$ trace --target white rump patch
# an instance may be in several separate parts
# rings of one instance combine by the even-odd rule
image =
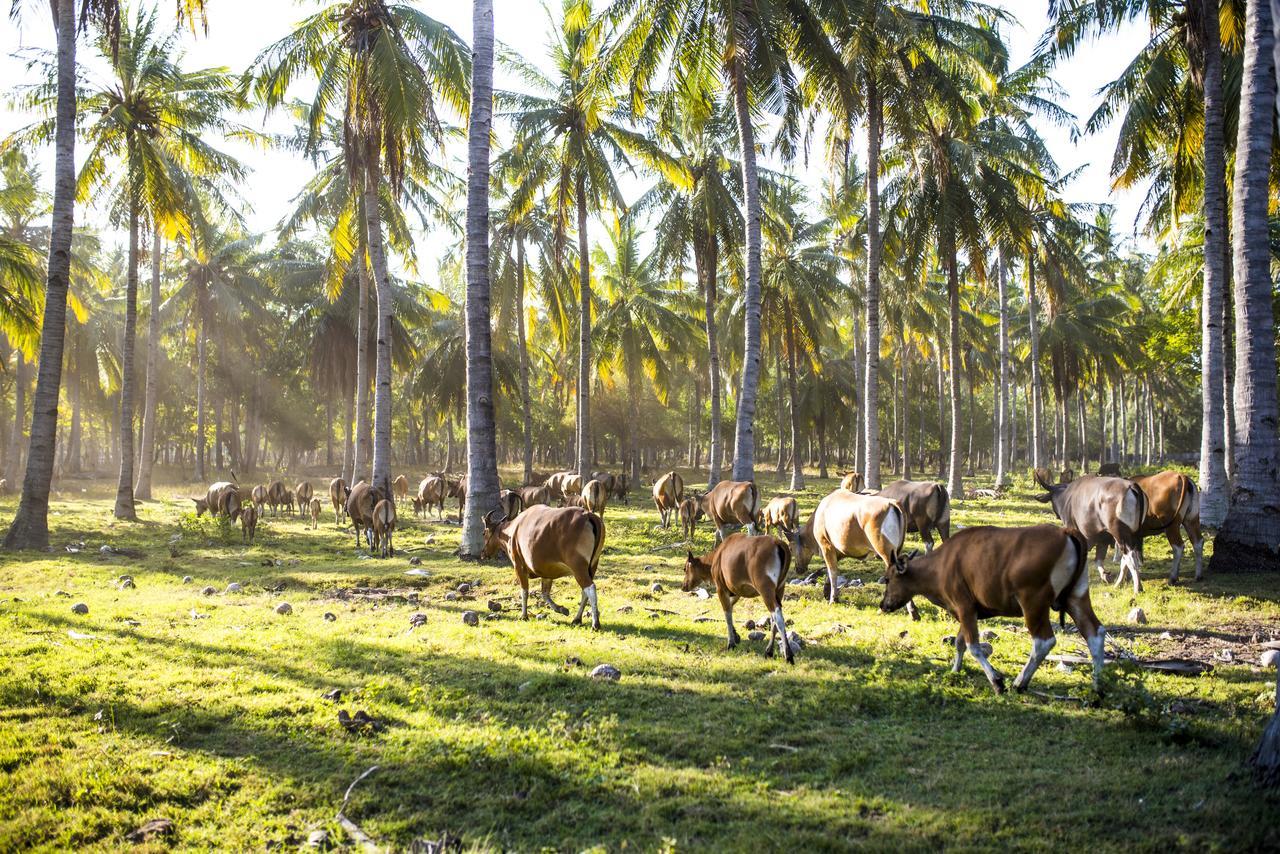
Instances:
[[[1055,599],[1059,596],[1064,588],[1070,583],[1077,564],[1076,543],[1069,536],[1065,541],[1063,551],[1055,563],[1051,571],[1050,579]],[[1082,573],[1084,588],[1087,591],[1087,572]],[[1081,595],[1077,592],[1073,591],[1073,595]],[[1078,582],[1077,591],[1081,588]]]
[[[781,576],[782,568],[782,561],[776,549],[774,549],[769,562],[766,565],[765,572],[768,577],[777,585]]]
[[[904,530],[901,521],[901,510],[895,505],[889,508],[881,527],[881,533],[888,543],[893,546],[895,550],[901,549],[904,541]]]
[[[1139,514],[1139,503],[1133,489],[1129,489],[1125,493],[1117,513],[1118,519],[1131,530],[1136,531],[1140,528],[1142,521]]]

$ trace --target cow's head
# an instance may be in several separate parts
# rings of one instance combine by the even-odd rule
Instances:
[[[885,585],[885,590],[880,606],[881,610],[886,613],[898,610],[907,604],[915,594],[913,572],[911,565],[918,552],[913,551],[905,556],[900,553],[896,554],[886,574],[880,581]]]
[[[691,592],[700,585],[711,580],[711,566],[709,562],[696,556],[690,549],[687,553],[685,572],[685,578],[681,588],[685,592]]]
[[[495,516],[497,511],[491,511],[484,515],[485,530],[484,535],[484,543],[482,548],[481,557],[485,559],[492,559],[499,550],[504,548],[503,531],[507,518],[505,514],[499,518]]]
[[[791,543],[795,565],[797,573],[807,573],[809,565],[813,557],[817,552],[817,542],[813,531],[814,521],[812,514],[807,522],[799,529]]]
[[[191,498],[195,505],[197,517],[202,515],[209,510],[208,502],[206,498]]]

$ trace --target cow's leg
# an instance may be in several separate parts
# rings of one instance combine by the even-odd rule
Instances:
[[[767,587],[760,592],[766,607],[770,608],[771,620],[768,654],[771,658],[775,649],[775,643],[780,645],[787,663],[794,664],[794,654],[786,628],[786,624],[781,605],[781,598],[780,591],[774,587]]]
[[[1140,576],[1141,560],[1138,548],[1116,546],[1124,549],[1121,559],[1121,572],[1116,582],[1117,587],[1124,578],[1127,571],[1131,577],[1133,584],[1133,590],[1136,595],[1142,589]]]
[[[1173,557],[1168,582],[1172,585],[1177,584],[1181,562],[1185,549],[1179,526],[1175,525],[1166,530],[1166,536],[1170,545]]]
[[[541,582],[540,598],[546,604],[555,612],[562,615],[568,615],[569,611],[567,607],[559,605],[552,599],[551,592],[553,580],[549,578],[543,578]]]
[[[587,595],[590,604],[592,617],[592,629],[598,631],[600,626],[598,599],[597,589],[594,582],[584,590]]]
[[[1100,578],[1103,583],[1108,583],[1110,579],[1104,567],[1108,546],[1106,543],[1101,542],[1096,545],[1095,559],[1098,572]]]
[[[718,523],[717,522],[716,527],[715,543],[718,545],[722,543],[725,537],[724,530],[724,526]]]
[[[740,639],[733,622],[733,611],[734,599],[723,586],[717,585],[717,595],[723,610],[727,626],[727,649],[734,649],[738,644]]]
[[[906,610],[913,621],[920,621],[921,617],[918,609],[913,600],[909,600],[906,606]]]
[[[838,555],[831,546],[820,546],[824,563],[826,567],[828,576],[828,603],[835,604],[838,600],[837,572],[838,560]]]
[[[963,615],[960,635],[964,638],[966,645],[983,670],[995,692],[1000,695],[1006,690],[1003,676],[991,665],[986,654],[981,647],[976,615],[970,612]]]
[[[521,588],[520,595],[521,620],[528,620],[528,602],[529,592],[527,579],[521,578],[520,581]]]
[[[926,553],[931,552],[934,546],[931,527],[927,526],[922,526],[920,530],[920,534],[924,547]]]
[[[965,640],[961,634],[957,634],[955,641],[955,653],[952,668],[952,673],[960,673],[963,659],[966,648]]]
[[[1037,596],[1019,603],[1023,610],[1028,631],[1032,638],[1032,650],[1026,664],[1014,683],[1014,691],[1021,692],[1026,690],[1037,669],[1055,645],[1056,641],[1050,614],[1051,596]]]
[[[1081,634],[1085,638],[1092,660],[1093,682],[1095,690],[1101,690],[1101,681],[1104,663],[1105,631],[1092,608],[1090,596],[1087,590],[1080,596],[1073,596],[1067,600],[1067,609]]]

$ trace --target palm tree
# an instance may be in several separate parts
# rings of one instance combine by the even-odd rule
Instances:
[[[489,197],[490,149],[493,103],[494,28],[492,0],[475,0],[473,7],[473,51],[470,123],[468,138],[467,253],[467,283],[466,298],[468,483],[460,555],[479,557],[484,541],[484,515],[497,506],[499,485],[497,470],[496,433],[493,396],[493,365],[490,336]]]
[[[442,138],[434,103],[438,96],[462,114],[466,111],[470,65],[465,46],[450,29],[408,5],[377,0],[341,0],[304,19],[292,33],[264,50],[250,68],[255,93],[269,109],[282,105],[297,77],[308,73],[321,82],[311,100],[307,141],[310,146],[320,145],[325,127],[326,107],[339,95],[343,100],[343,157],[349,181],[363,193],[363,232],[377,297],[376,351],[372,475],[371,483],[390,495],[391,393],[393,298],[380,200],[387,186],[398,196],[411,163],[428,160],[428,144]]]
[[[795,0],[744,3],[737,0],[614,0],[609,15],[616,19],[631,18],[617,51],[630,70],[633,112],[642,112],[653,79],[660,69],[668,68],[673,86],[692,85],[709,89],[725,83],[731,94],[738,130],[743,183],[745,243],[745,306],[742,372],[737,402],[733,479],[753,480],[755,452],[754,424],[761,365],[762,204],[752,108],[763,104],[781,111],[785,120],[781,136],[788,148],[798,133],[801,95],[792,62],[809,72],[843,82],[847,75],[811,4]],[[847,93],[853,88],[839,85],[835,87]]]
[[[1270,3],[1256,2],[1247,6],[1244,40],[1245,54],[1236,154],[1233,201],[1236,340],[1235,378],[1236,436],[1236,462],[1229,511],[1216,539],[1210,568],[1224,570],[1258,566],[1274,571],[1280,568],[1280,479],[1275,475],[1280,461],[1280,439],[1275,428],[1280,419],[1277,408],[1275,336],[1268,219],[1270,159],[1275,128],[1273,120],[1277,87],[1272,54],[1275,41]]]

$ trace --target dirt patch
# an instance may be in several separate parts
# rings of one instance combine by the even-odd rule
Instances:
[[[407,603],[417,603],[421,596],[421,591],[411,588],[387,588],[358,586],[347,588],[340,588],[330,591],[325,598],[329,600],[352,601],[370,601],[374,602],[391,601]]]
[[[1107,626],[1108,635],[1122,648],[1132,648],[1135,644],[1144,649],[1143,659],[1152,656],[1145,650],[1150,647],[1156,657],[1186,659],[1219,665],[1235,663],[1256,665],[1261,655],[1271,644],[1280,643],[1280,623],[1248,621],[1193,629],[1164,628],[1157,626]]]

